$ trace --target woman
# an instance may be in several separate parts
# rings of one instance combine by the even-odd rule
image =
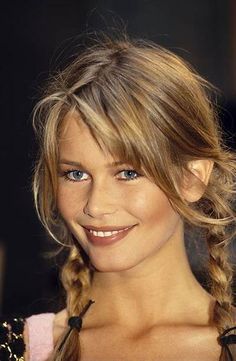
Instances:
[[[234,154],[224,146],[215,111],[208,95],[209,85],[182,60],[172,53],[150,42],[125,38],[121,40],[107,39],[90,47],[76,58],[67,68],[52,79],[43,98],[36,107],[34,122],[40,141],[40,156],[35,170],[34,191],[37,211],[42,222],[52,237],[71,251],[62,272],[62,281],[67,294],[66,308],[59,313],[33,316],[26,320],[24,335],[26,346],[25,359],[37,361],[53,360],[96,361],[147,361],[194,360],[211,361],[235,359],[235,331],[236,317],[231,286],[232,280],[232,268],[229,263],[227,247],[232,236],[235,217],[232,204],[236,169]],[[184,244],[184,228],[186,224],[200,227],[209,252],[209,293],[202,287],[191,271]]]

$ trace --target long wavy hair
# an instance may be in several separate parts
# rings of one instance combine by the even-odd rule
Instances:
[[[233,325],[232,312],[233,299],[232,286],[233,268],[229,261],[228,246],[232,237],[235,214],[232,201],[235,190],[235,180],[236,170],[235,155],[224,144],[216,112],[210,97],[210,87],[207,81],[198,75],[188,64],[175,54],[149,41],[130,39],[126,35],[117,40],[105,36],[101,41],[97,41],[82,52],[64,69],[52,77],[41,99],[35,107],[34,116],[34,126],[39,138],[39,157],[35,167],[33,187],[36,207],[40,220],[52,237],[65,246],[70,247],[70,254],[62,270],[62,280],[67,296],[67,310],[69,316],[78,315],[88,299],[88,293],[91,283],[91,271],[82,254],[75,245],[73,238],[58,211],[56,202],[57,184],[58,142],[64,117],[71,110],[78,112],[99,146],[117,158],[143,169],[164,192],[177,212],[181,215],[186,223],[198,226],[203,230],[209,253],[208,264],[210,293],[216,300],[212,322],[220,332]],[[186,171],[190,172],[187,162],[197,159],[208,159],[214,162],[212,173],[203,195],[198,202],[188,203],[181,197],[180,184]],[[51,360],[76,361],[80,360],[80,347],[78,331],[73,330],[64,345],[62,350],[58,351],[59,340]]]

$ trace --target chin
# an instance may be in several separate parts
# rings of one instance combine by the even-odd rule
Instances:
[[[112,263],[110,259],[106,262],[105,260],[102,261],[101,259],[97,260],[94,260],[90,259],[90,261],[95,269],[95,271],[102,272],[121,272],[129,270],[135,266],[135,264],[131,264],[124,260],[119,260],[115,261],[113,258]]]

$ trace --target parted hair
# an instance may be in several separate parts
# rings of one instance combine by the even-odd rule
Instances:
[[[66,247],[70,247],[70,254],[62,270],[62,280],[67,296],[67,309],[69,317],[79,314],[88,299],[88,293],[92,280],[92,272],[58,211],[56,202],[57,182],[58,145],[64,117],[70,111],[76,111],[90,130],[98,145],[115,157],[144,170],[163,191],[169,199],[172,205],[186,223],[201,228],[208,248],[208,262],[206,266],[208,271],[210,292],[216,300],[212,322],[220,332],[233,325],[232,312],[233,298],[232,285],[233,267],[229,259],[229,244],[234,232],[235,214],[233,203],[236,171],[235,154],[225,145],[216,110],[211,97],[211,86],[185,61],[170,51],[150,41],[130,38],[125,35],[114,39],[105,35],[101,40],[97,40],[74,58],[69,65],[51,77],[41,99],[35,107],[34,116],[34,125],[39,141],[39,156],[35,168],[33,186],[36,208],[41,221],[51,236]],[[187,203],[180,191],[180,183],[186,173],[191,171],[188,166],[189,162],[198,159],[210,159],[214,164],[208,185],[198,184],[205,189],[199,202]],[[73,330],[61,350],[58,352],[59,340],[51,360],[76,361],[80,360],[79,332]]]

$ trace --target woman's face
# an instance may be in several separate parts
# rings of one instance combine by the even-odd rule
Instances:
[[[59,162],[57,203],[59,211],[73,234],[87,254],[95,268],[100,271],[120,271],[130,269],[157,256],[160,250],[172,239],[178,239],[182,223],[179,216],[173,209],[168,199],[158,186],[145,176],[136,172],[130,164],[111,165],[115,160],[111,156],[103,153],[91,135],[89,130],[76,113],[68,113],[63,122],[63,129],[59,144]],[[85,228],[98,228],[107,232],[116,231],[112,233],[98,233],[93,235]],[[130,227],[126,232],[121,230]],[[117,227],[122,229],[117,233]]]

